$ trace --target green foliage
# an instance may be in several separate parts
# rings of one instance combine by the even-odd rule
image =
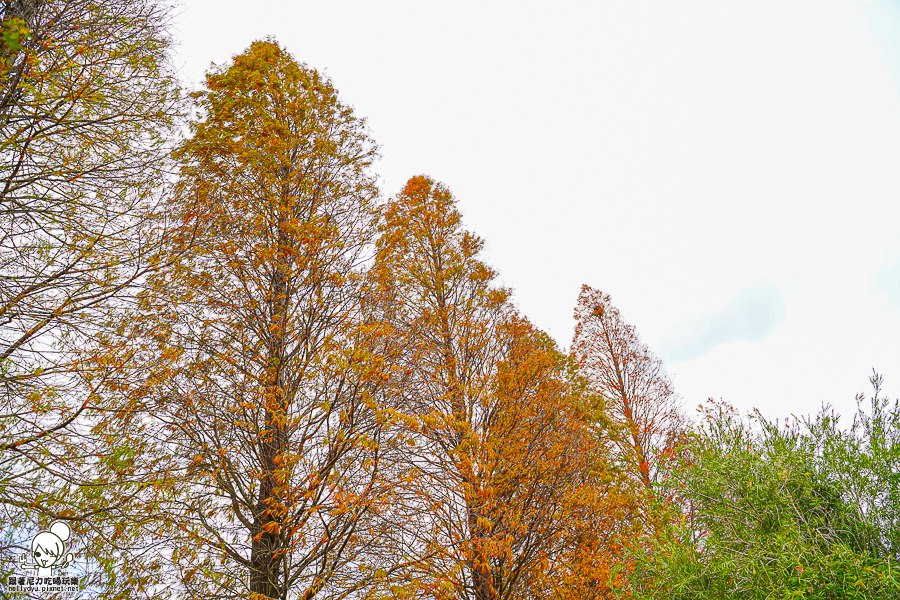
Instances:
[[[803,598],[807,599],[884,598],[900,596],[900,567],[897,542],[898,470],[897,453],[900,449],[900,408],[878,397],[880,377],[871,378],[876,390],[868,415],[861,408],[849,430],[840,429],[837,416],[825,408],[813,418],[779,424],[757,415],[749,419],[740,418],[729,406],[715,403],[703,409],[703,419],[680,452],[680,466],[664,486],[668,496],[658,509],[668,514],[670,526],[636,556],[632,573],[634,598],[744,598],[748,599]]]
[[[13,17],[0,22],[0,54],[3,58],[2,60],[23,50],[23,43],[27,38],[31,37],[31,32],[23,18]]]
[[[116,561],[118,578],[93,573],[85,580],[92,590],[138,589],[121,559],[129,531],[121,526],[133,516],[140,491],[147,488],[148,452],[118,427],[106,432],[92,427],[101,417],[126,413],[126,408],[98,395],[98,389],[119,385],[122,365],[95,351],[100,332],[133,293],[137,283],[157,266],[153,251],[168,226],[156,213],[156,204],[165,189],[168,155],[179,115],[180,97],[174,73],[168,62],[168,0],[0,0],[0,533],[0,575],[13,568],[34,533],[58,518],[71,523],[77,561]]]

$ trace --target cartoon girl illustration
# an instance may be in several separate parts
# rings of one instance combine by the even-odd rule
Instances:
[[[65,522],[57,521],[52,524],[48,531],[41,531],[33,538],[31,555],[34,561],[32,568],[36,568],[38,577],[52,577],[54,567],[58,570],[66,567],[73,561],[73,556],[70,552],[64,556],[65,548],[64,542],[70,538],[71,530]],[[22,563],[28,557],[27,553],[21,556]]]

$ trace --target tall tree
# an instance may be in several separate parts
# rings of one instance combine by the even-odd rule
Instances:
[[[122,501],[110,455],[89,432],[92,419],[116,407],[102,406],[95,393],[101,381],[86,352],[97,330],[132,293],[134,284],[154,268],[151,249],[164,235],[164,224],[153,216],[167,168],[165,158],[179,110],[178,88],[168,61],[168,5],[156,0],[1,0],[0,5],[0,401],[0,505],[8,531],[18,524],[24,538],[55,517],[71,519],[79,540],[86,527],[100,528],[101,514]]]
[[[577,321],[571,353],[592,390],[606,401],[609,416],[620,428],[621,434],[616,440],[622,459],[631,466],[645,487],[651,488],[665,470],[670,454],[681,434],[683,419],[678,410],[678,400],[662,363],[639,338],[634,327],[624,321],[618,309],[612,305],[610,296],[584,284],[574,313]]]
[[[375,232],[377,188],[369,168],[377,152],[364,127],[326,77],[298,62],[274,41],[256,41],[228,65],[212,70],[196,100],[204,118],[192,125],[192,135],[177,152],[181,176],[172,210],[184,224],[195,223],[199,233],[190,250],[170,269],[151,277],[132,322],[131,349],[151,376],[130,392],[136,411],[130,426],[156,436],[158,451],[175,475],[164,490],[175,529],[174,558],[180,572],[177,596],[278,598],[344,597],[359,584],[349,566],[360,562],[366,520],[387,492],[379,477],[380,437],[385,417],[378,404],[383,379],[380,365],[390,351],[370,308],[363,268]],[[178,256],[186,251],[176,240],[170,251]],[[143,427],[150,416],[156,429]]]
[[[568,597],[563,590],[573,586],[573,561],[587,539],[586,532],[604,518],[614,523],[621,512],[620,495],[603,493],[616,491],[615,476],[603,468],[603,456],[587,421],[583,400],[574,390],[565,358],[548,337],[521,318],[508,301],[509,291],[492,286],[495,273],[477,257],[484,242],[461,227],[461,218],[450,191],[425,176],[413,177],[388,206],[375,266],[392,302],[391,325],[406,350],[395,369],[397,402],[407,417],[406,459],[397,467],[401,500],[391,508],[396,549],[384,567],[387,589],[395,597],[494,600],[520,598]]]

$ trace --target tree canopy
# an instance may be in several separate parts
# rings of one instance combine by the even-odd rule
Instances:
[[[831,410],[783,423],[759,414],[744,417],[724,402],[709,402],[694,422],[686,416],[666,369],[607,294],[585,284],[577,298],[575,335],[568,353],[522,313],[483,254],[484,241],[465,227],[459,203],[447,185],[420,173],[389,197],[378,188],[375,165],[379,150],[367,127],[327,76],[296,59],[274,39],[259,40],[206,74],[205,87],[184,97],[169,62],[168,5],[155,0],[0,0],[0,577],[3,594],[14,599],[66,593],[55,580],[78,574],[75,597],[126,598],[509,600],[875,598],[900,597],[900,402],[881,397],[881,378],[873,375],[874,395],[847,428]]]

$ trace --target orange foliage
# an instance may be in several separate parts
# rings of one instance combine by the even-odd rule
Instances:
[[[616,438],[616,446],[624,463],[630,466],[645,487],[650,489],[665,471],[668,457],[680,438],[684,419],[678,411],[678,400],[662,363],[639,338],[634,327],[623,320],[619,311],[612,305],[610,296],[584,284],[574,313],[577,322],[572,348],[572,354],[581,374],[587,379],[590,389],[605,401],[608,415],[620,427],[622,434]]]
[[[175,267],[150,280],[134,317],[135,343],[151,374],[142,390],[168,469],[179,473],[169,484],[167,504],[179,525],[175,563],[183,572],[181,597],[310,597],[326,593],[338,595],[358,585],[345,566],[366,553],[368,520],[389,491],[380,475],[380,435],[389,417],[379,407],[386,339],[371,315],[362,265],[375,230],[377,191],[369,167],[376,151],[362,124],[342,102],[328,79],[301,65],[274,42],[256,42],[230,65],[207,76],[207,90],[197,96],[206,118],[193,126],[193,135],[178,152],[182,173],[172,214],[198,231]],[[185,244],[173,243],[171,254],[185,251]],[[200,569],[204,577],[186,577]]]
[[[508,300],[509,291],[491,286],[495,272],[477,258],[484,242],[464,229],[449,190],[423,176],[413,178],[389,204],[374,271],[393,305],[391,327],[406,350],[396,375],[397,404],[407,416],[408,450],[396,465],[400,479],[398,503],[390,509],[396,553],[385,560],[396,569],[393,583],[373,592],[373,596],[493,600],[512,598],[595,598],[609,581],[609,552],[615,552],[631,527],[629,519],[634,503],[609,465],[573,382],[567,360],[548,337],[519,316]]]

